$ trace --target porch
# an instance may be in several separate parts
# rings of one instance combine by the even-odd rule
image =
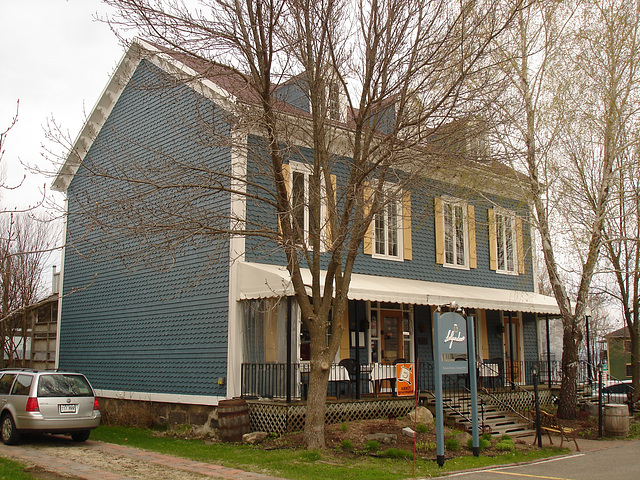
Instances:
[[[529,361],[511,362],[506,366],[494,360],[490,362],[480,362],[477,369],[480,424],[497,434],[527,432],[529,421],[523,413],[534,406],[532,368],[535,364],[539,368],[540,386],[539,397],[541,405],[550,405],[557,394],[561,377],[560,362]],[[252,428],[280,433],[303,429],[306,407],[308,363],[281,364],[242,364],[242,397],[247,400]],[[343,362],[332,364],[327,392],[326,424],[375,418],[394,418],[404,416],[415,407],[416,397],[397,397],[391,375],[393,365],[363,364],[347,369]],[[443,379],[443,392],[446,414],[450,418],[450,422],[464,426],[470,422],[469,405],[469,375],[445,375]],[[416,386],[420,403],[428,406],[434,399],[434,361],[419,361],[416,373]],[[509,423],[502,418],[509,415],[523,424],[508,430],[498,430],[494,420],[498,415],[504,425]],[[581,386],[588,384],[590,378],[588,364],[581,361],[578,380]],[[512,381],[520,374],[523,382]],[[380,377],[382,371],[385,378]]]

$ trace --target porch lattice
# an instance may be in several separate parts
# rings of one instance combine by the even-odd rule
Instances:
[[[328,402],[325,417],[325,423],[332,424],[360,420],[390,417],[402,417],[414,408],[415,399],[411,397],[406,398],[397,398],[371,399],[347,402]],[[303,430],[306,411],[306,403],[286,404],[281,404],[269,402],[253,401],[248,401],[250,422],[252,430],[279,434]]]

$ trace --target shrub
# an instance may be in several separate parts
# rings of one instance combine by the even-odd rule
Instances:
[[[413,454],[409,451],[397,448],[390,448],[382,452],[382,456],[387,458],[398,459],[407,459],[412,458]]]
[[[488,441],[491,441],[493,437],[492,436],[490,433],[486,432],[482,434],[481,438]]]
[[[445,440],[445,445],[446,449],[451,451],[455,451],[459,450],[460,446],[459,441],[455,438],[449,438]]]
[[[501,442],[514,443],[513,438],[508,435],[505,434],[500,437],[499,442]]]
[[[482,436],[479,440],[479,449],[482,450],[490,447],[491,445],[491,441],[484,438]],[[473,440],[474,439],[470,438],[467,443],[468,448],[471,449],[473,448]]]
[[[345,440],[347,439],[341,441],[341,448],[344,450],[352,450],[353,448],[353,443],[349,440]]]
[[[416,449],[422,451],[427,451],[427,452],[436,450],[437,446],[436,442],[428,441],[424,441],[426,442],[417,442],[416,445]]]
[[[424,424],[420,424],[422,423],[418,424],[417,423],[416,430],[419,433],[428,433],[430,430],[429,426]]]
[[[379,450],[380,448],[380,444],[378,441],[374,440],[368,440],[364,445],[364,450],[368,452],[374,452]]]
[[[498,451],[500,451],[511,452],[515,450],[515,446],[513,442],[514,441],[502,441],[498,443],[497,443],[495,447]]]
[[[340,427],[340,428],[342,432],[346,432],[348,427],[346,423],[342,423]]]

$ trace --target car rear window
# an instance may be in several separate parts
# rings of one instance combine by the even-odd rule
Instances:
[[[53,375],[41,375],[38,384],[38,397],[76,397],[93,396],[93,392],[87,380],[83,375],[71,374],[57,374]]]

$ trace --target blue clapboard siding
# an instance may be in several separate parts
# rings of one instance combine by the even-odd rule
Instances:
[[[454,284],[523,291],[534,291],[534,283],[531,250],[531,236],[527,221],[523,222],[523,235],[525,259],[525,274],[511,275],[500,274],[490,269],[488,209],[496,205],[515,211],[524,218],[528,218],[526,205],[516,200],[488,194],[482,196],[463,188],[430,179],[424,179],[421,183],[413,185],[411,191],[413,260],[400,262],[375,258],[360,253],[354,268],[355,273],[395,277]],[[477,255],[478,268],[466,270],[445,267],[436,263],[434,207],[434,197],[445,195],[466,199],[475,208]],[[275,202],[275,188],[271,174],[266,171],[270,166],[265,160],[267,154],[262,142],[257,137],[249,137],[248,174],[250,181],[267,189],[271,194],[271,199]],[[247,261],[285,265],[286,260],[281,248],[273,242],[268,242],[255,237],[246,239]],[[275,208],[248,199],[247,204],[247,220],[263,224],[271,222],[273,230],[278,229]],[[334,159],[333,173],[337,176],[337,199],[340,207],[344,193],[340,185],[345,185],[349,169],[348,159]],[[308,148],[291,148],[287,161],[312,162],[314,152]],[[262,190],[250,186],[250,193],[265,195]]]
[[[523,347],[524,353],[524,361],[537,361],[539,358],[538,345],[537,324],[536,315],[531,313],[523,313],[522,316],[523,333],[524,343]]]
[[[227,376],[228,310],[228,241],[214,237],[196,236],[169,252],[151,252],[154,269],[144,261],[136,263],[129,253],[138,251],[140,260],[158,238],[146,239],[139,235],[123,235],[100,224],[101,215],[114,221],[114,215],[100,212],[99,203],[109,198],[110,187],[120,195],[126,195],[127,185],[114,179],[97,177],[89,172],[143,167],[149,172],[161,172],[167,157],[228,170],[230,149],[203,143],[202,122],[222,136],[227,131],[223,116],[211,102],[183,86],[157,87],[161,74],[153,65],[142,62],[122,94],[68,190],[69,211],[65,257],[60,348],[60,368],[85,372],[96,388],[123,391],[195,395],[224,395],[226,387],[217,385],[218,378]],[[185,205],[198,195],[202,212],[229,212],[229,196],[204,191],[167,190],[147,197],[148,204]],[[86,214],[89,207],[95,207],[96,222]],[[120,220],[126,224],[126,211]]]

